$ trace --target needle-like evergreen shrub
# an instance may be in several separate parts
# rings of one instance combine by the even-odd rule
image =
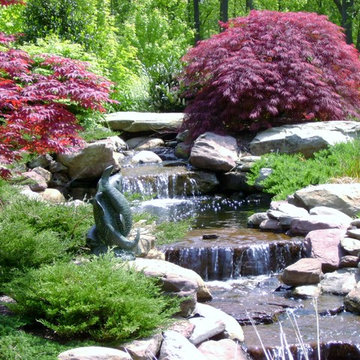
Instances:
[[[199,43],[187,53],[183,59],[186,64],[182,76],[183,83],[188,89],[187,96],[192,99],[186,110],[187,115],[183,125],[183,129],[190,129],[193,138],[206,131],[229,132],[237,132],[247,129],[255,131],[283,123],[296,123],[314,120],[332,120],[359,115],[360,101],[359,93],[360,83],[360,67],[359,54],[353,45],[347,45],[341,28],[330,22],[326,16],[321,16],[314,13],[283,13],[272,11],[253,11],[246,17],[235,18],[223,25],[225,31]]]
[[[121,263],[109,254],[78,265],[74,263],[58,263],[27,272],[23,277],[19,277],[7,285],[5,292],[17,301],[9,306],[12,310],[29,321],[39,322],[48,328],[54,330],[60,336],[67,339],[80,338],[90,338],[102,342],[121,341],[148,336],[158,327],[167,323],[172,315],[179,311],[180,299],[163,295],[160,286],[155,278],[148,278],[143,274],[128,267],[126,263]]]

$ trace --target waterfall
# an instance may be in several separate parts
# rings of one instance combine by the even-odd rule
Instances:
[[[227,246],[225,247],[218,246],[210,247],[169,247],[165,249],[166,259],[183,267],[194,270],[206,280],[223,280],[251,275],[263,275],[281,271],[287,266],[295,262],[301,258],[302,245],[301,241],[294,240],[292,241],[281,241],[269,243],[258,243],[234,247]]]
[[[133,194],[138,193],[145,196],[160,198],[170,198],[192,196],[196,195],[197,191],[197,184],[191,172],[187,171],[185,167],[165,167],[150,165],[152,166],[142,166],[135,168],[126,168],[122,170],[122,192]]]

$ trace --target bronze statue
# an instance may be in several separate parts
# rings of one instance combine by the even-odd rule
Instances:
[[[104,171],[98,183],[97,192],[93,200],[93,209],[95,224],[89,231],[87,237],[87,241],[93,252],[99,254],[106,252],[111,248],[117,256],[129,260],[134,259],[137,251],[140,237],[140,233],[138,229],[135,239],[131,241],[127,239],[132,226],[132,216],[130,207],[128,202],[120,190],[121,186],[121,179],[118,178],[116,183],[109,181],[113,166],[108,166]]]

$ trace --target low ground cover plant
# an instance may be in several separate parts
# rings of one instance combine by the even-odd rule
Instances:
[[[328,21],[327,17],[311,13],[303,13],[267,11],[251,11],[247,17],[236,18],[223,25],[224,31],[206,40],[200,42],[184,56],[185,66],[181,80],[187,91],[190,102],[185,111],[187,115],[183,124],[183,129],[190,129],[192,140],[205,131],[226,132],[239,132],[247,129],[254,131],[283,123],[298,123],[313,120],[328,120],[343,119],[350,115],[359,116],[360,100],[358,93],[360,82],[360,64],[358,52],[353,46],[346,44],[344,34],[340,27]]]
[[[76,342],[74,341],[64,344],[37,336],[24,331],[22,327],[27,324],[23,320],[16,316],[0,315],[0,360],[31,360],[35,359],[40,360],[54,360],[62,352],[72,348],[88,345],[94,345],[94,342]]]
[[[359,156],[360,150],[360,140],[357,139],[351,142],[337,144],[314,154],[312,158],[306,159],[302,154],[266,154],[254,165],[248,177],[248,184],[254,185],[258,176],[261,168],[271,168],[273,171],[270,176],[261,182],[265,192],[273,194],[275,199],[284,199],[289,195],[300,189],[309,185],[315,185],[325,183],[331,181],[335,178],[340,178],[347,177],[355,179],[360,179],[360,160]]]
[[[12,278],[17,270],[22,271],[59,260],[69,260],[78,255],[86,253],[85,242],[85,234],[93,224],[92,209],[90,205],[77,207],[62,205],[54,205],[29,199],[22,195],[12,186],[3,180],[0,180],[0,281],[1,285]]]
[[[110,254],[94,258],[81,264],[59,262],[53,265],[46,265],[38,269],[31,270],[21,277],[16,278],[6,286],[6,293],[16,300],[15,304],[10,304],[10,309],[21,315],[29,322],[39,322],[56,333],[60,337],[69,339],[78,338],[89,338],[102,342],[123,341],[135,338],[146,337],[157,328],[168,323],[169,317],[179,311],[179,299],[164,296],[156,279],[146,277],[143,273],[130,269],[126,263],[122,263]]]

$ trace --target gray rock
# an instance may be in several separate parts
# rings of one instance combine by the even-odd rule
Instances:
[[[265,154],[273,151],[283,153],[302,153],[306,156],[310,156],[315,152],[340,142],[347,142],[357,137],[360,132],[360,123],[355,121],[328,121],[326,122],[314,122],[274,127],[257,134],[250,144],[250,150],[252,154],[257,155]]]
[[[224,333],[225,327],[224,322],[220,319],[215,319],[200,317],[189,318],[189,322],[196,326],[195,327],[194,330],[189,339],[192,344],[197,345],[201,343],[206,340],[210,339],[215,336]]]
[[[68,154],[58,154],[57,159],[64,165],[68,167],[68,171],[71,178],[76,179],[99,178],[107,166],[114,165],[114,171],[120,170],[120,166],[114,155],[114,151],[112,146],[105,142],[99,141],[87,145],[82,149],[80,151]]]
[[[354,238],[358,240],[360,240],[360,229],[348,229],[347,234],[347,236]]]
[[[269,219],[262,221],[260,225],[259,226],[260,230],[267,231],[277,232],[281,232],[283,228],[282,227],[279,221],[274,219]]]
[[[191,359],[195,360],[207,360],[207,358],[186,338],[182,335],[172,330],[169,330],[164,332],[163,336],[164,338],[161,348],[160,353],[158,360],[187,360]]]
[[[230,136],[223,136],[208,132],[201,135],[196,139],[192,148],[189,160],[191,164],[197,168],[225,172],[231,170],[236,166],[236,161],[238,157],[238,151],[236,139]]]
[[[309,258],[304,258],[299,260],[295,263],[285,268],[281,278],[284,283],[288,285],[295,286],[317,284],[320,282],[322,275],[322,266],[321,262],[317,259]]]
[[[359,258],[360,257],[351,255],[348,255],[341,257],[340,262],[340,268],[357,267],[357,266],[359,262]]]
[[[353,220],[352,220],[350,224],[352,226],[354,226],[360,228],[360,218],[358,218]]]
[[[336,209],[330,207],[322,206],[317,206],[315,207],[310,209],[309,213],[311,214],[309,215],[329,216],[334,216],[341,220],[341,222],[346,223],[351,223],[352,219],[351,217]]]
[[[197,186],[197,190],[200,194],[204,194],[211,193],[219,184],[218,178],[217,178],[216,174],[210,172],[199,170],[194,170],[189,173],[189,178],[195,180]],[[194,195],[190,193],[189,193],[188,195]]]
[[[335,216],[327,215],[319,216],[321,215],[309,215],[308,217],[304,218],[295,219],[291,222],[290,227],[290,231],[292,235],[305,235],[312,231],[326,229],[345,229],[348,227],[348,223],[343,221],[342,219]]]
[[[160,147],[164,146],[164,142],[162,139],[158,138],[139,137],[135,137],[128,140],[126,142],[129,149],[142,150],[146,150],[158,147]]]
[[[179,319],[174,323],[169,326],[168,330],[172,330],[177,332],[183,335],[184,337],[189,338],[193,332],[195,327],[196,326],[192,324],[187,320],[183,319]]]
[[[198,274],[191,270],[183,268],[175,264],[166,261],[155,259],[150,259],[138,258],[135,260],[129,262],[129,266],[133,266],[136,270],[144,272],[147,276],[150,276],[165,280],[173,278],[174,279],[178,278],[180,282],[183,281],[189,280],[189,282],[197,284],[197,298],[204,301],[213,299],[212,298],[211,294],[202,278]]]
[[[262,222],[269,219],[268,216],[267,212],[259,212],[261,213],[256,213],[252,215],[248,218],[247,223],[248,227],[259,227]]]
[[[108,146],[115,152],[118,152],[129,149],[127,144],[123,139],[118,136],[111,136],[109,137],[104,139],[98,140],[92,143],[104,144]]]
[[[223,340],[215,341],[212,340],[204,342],[198,348],[205,356],[207,360],[247,360],[248,358],[245,352],[238,343],[229,339],[221,339]]]
[[[297,218],[307,217],[309,214],[307,210],[301,207],[298,207],[289,203],[285,201],[272,201],[270,205],[270,209],[278,211],[292,217]]]
[[[163,339],[161,334],[156,334],[151,337],[146,339],[136,340],[130,343],[122,345],[119,349],[127,352],[131,355],[131,359],[136,360],[152,360],[156,358],[156,356],[160,349],[161,345]]]
[[[53,160],[53,159],[50,154],[46,154],[44,155],[40,155],[34,159],[30,161],[27,165],[30,169],[32,169],[36,167],[48,168]]]
[[[22,176],[28,179],[29,186],[32,191],[41,192],[39,191],[44,191],[48,186],[46,181],[43,176],[33,170],[25,172],[21,174],[23,175]]]
[[[345,310],[359,314],[360,314],[360,281],[355,288],[348,293],[344,300]]]
[[[43,191],[39,193],[39,194],[43,200],[49,202],[57,204],[61,203],[65,203],[66,200],[64,196],[59,190],[52,188],[48,188]]]
[[[160,163],[163,161],[162,160],[158,155],[151,151],[146,150],[142,150],[134,155],[131,160],[132,163],[135,164],[155,163]]]
[[[319,284],[317,285],[309,285],[297,286],[292,292],[293,295],[299,297],[307,297],[311,298],[312,297],[318,297],[320,294],[321,290]]]
[[[242,329],[238,322],[231,316],[227,314],[223,311],[215,308],[207,304],[197,303],[194,313],[206,318],[214,320],[218,320],[222,321],[225,325],[225,331],[228,337],[233,340],[244,341],[244,334]]]
[[[191,145],[181,142],[177,144],[175,148],[175,156],[181,159],[186,159],[186,160],[190,157],[191,149]]]
[[[221,188],[225,191],[242,191],[250,193],[250,192],[254,192],[256,190],[254,186],[251,186],[247,184],[247,173],[245,172],[226,172],[228,173],[221,174],[219,175],[219,179]]]
[[[355,216],[360,210],[360,183],[354,183],[350,184],[325,184],[306,187],[295,192],[294,197],[297,200],[301,203],[303,207],[310,209],[317,206],[325,206],[336,209],[350,216]]]
[[[61,360],[132,360],[131,356],[125,352],[116,349],[97,346],[90,346],[86,347],[81,347],[66,351],[58,355],[58,359]]]
[[[358,256],[360,253],[360,240],[350,237],[346,237],[345,235],[345,237],[341,239],[341,245],[344,250],[350,255]]]
[[[169,130],[176,131],[181,126],[184,115],[181,113],[154,113],[146,112],[148,113],[132,112],[118,112],[105,115],[105,123],[113,130],[121,130],[127,132],[157,132],[161,130]]]
[[[326,229],[324,230],[317,230],[309,232],[305,239],[304,243],[307,255],[317,259],[321,262],[322,266],[322,271],[325,272],[332,271],[339,268],[340,264],[340,260],[343,255],[345,255],[344,251],[340,248],[340,243],[345,234],[345,230],[333,229]]]
[[[359,280],[359,275],[357,269],[341,269],[330,273],[324,274],[324,276],[320,283],[320,286],[323,293],[330,293],[340,295],[345,295],[349,293],[356,285]]]
[[[50,183],[49,182],[51,179],[51,172],[41,167],[36,167],[32,169],[32,171],[38,174],[43,178],[45,179],[46,183]]]

